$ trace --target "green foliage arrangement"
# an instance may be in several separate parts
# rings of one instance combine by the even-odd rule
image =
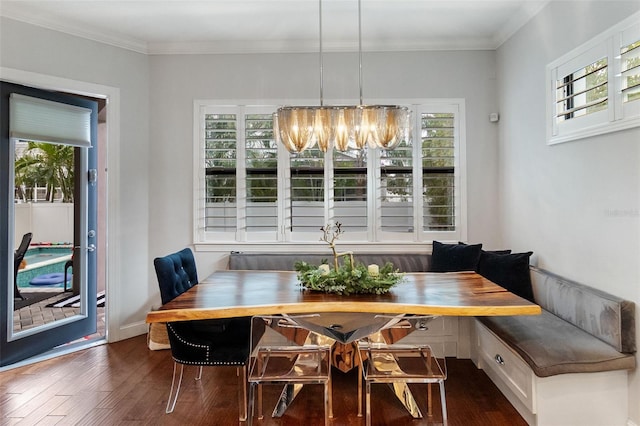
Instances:
[[[327,272],[322,270],[317,266],[300,260],[293,265],[298,273],[298,278],[302,287],[307,290],[346,295],[355,294],[385,294],[394,286],[403,280],[404,274],[395,269],[392,263],[388,262],[380,269],[376,276],[369,275],[367,266],[358,262],[353,266],[349,257],[345,257],[344,264]]]

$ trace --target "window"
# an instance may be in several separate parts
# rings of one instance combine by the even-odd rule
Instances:
[[[556,118],[557,123],[594,113],[599,111],[606,110],[608,103],[608,79],[607,58],[605,57],[581,69],[571,73],[556,82],[557,87],[556,100],[557,109]]]
[[[640,34],[639,13],[624,21],[575,50],[555,61],[547,67],[550,88],[548,97],[549,107],[548,143],[552,144],[615,131],[640,125]]]
[[[622,61],[622,71],[621,69],[623,102],[626,103],[632,102],[640,99],[640,39],[628,45],[622,47],[620,50]]]
[[[237,217],[236,190],[236,174],[237,154],[236,143],[237,139],[236,114],[218,113],[220,114],[205,114],[204,119],[204,163],[205,175],[204,230],[215,232],[231,232],[235,233]]]
[[[423,214],[425,231],[450,231],[455,230],[456,223],[455,204],[455,183],[454,179],[455,165],[455,115],[451,113],[422,113],[422,147],[423,187],[424,210]]]
[[[640,22],[622,32],[619,54],[620,60],[620,69],[619,73],[620,85],[620,89],[622,100],[622,115],[630,117],[640,117]]]
[[[246,179],[246,189],[245,196],[246,232],[258,234],[267,232],[275,235],[278,225],[277,200],[278,196],[277,185],[277,147],[274,139],[272,114],[245,114],[244,119],[244,147]]]
[[[412,137],[403,141],[393,150],[371,149],[321,152],[316,146],[297,155],[292,155],[274,139],[273,116],[277,104],[261,106],[230,106],[201,101],[195,102],[196,150],[195,242],[205,244],[237,242],[246,243],[278,243],[319,242],[319,228],[331,221],[342,223],[346,231],[343,242],[421,242],[436,239],[454,240],[465,239],[466,233],[461,221],[464,200],[462,156],[464,144],[461,128],[465,104],[460,100],[444,100],[438,102],[410,105],[414,119]]]

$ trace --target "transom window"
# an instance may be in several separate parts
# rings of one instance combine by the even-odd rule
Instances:
[[[557,111],[556,120],[560,122],[604,110],[608,107],[608,81],[607,58],[605,57],[587,66],[569,74],[556,82],[557,89],[556,98]]]
[[[463,122],[464,104],[461,99],[409,105],[413,113],[412,136],[392,150],[371,149],[321,152],[316,146],[294,156],[274,140],[273,115],[278,106],[233,106],[217,105],[204,101],[195,103],[196,125],[196,194],[195,243],[262,242],[318,242],[320,227],[330,222],[340,222],[346,231],[343,237],[344,242],[398,242],[465,239],[466,231],[461,220],[465,196],[461,183],[464,172],[461,160],[464,144],[460,127]]]
[[[548,103],[548,144],[554,144],[640,126],[640,13],[636,13],[583,45],[563,56],[547,66],[549,82]]]

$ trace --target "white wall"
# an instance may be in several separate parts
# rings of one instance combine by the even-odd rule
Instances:
[[[32,243],[43,242],[64,242],[73,243],[74,207],[73,203],[20,203],[14,205],[14,248],[18,247],[25,233],[32,232]]]
[[[157,290],[155,279],[149,280],[148,229],[148,182],[149,124],[148,57],[144,55],[0,17],[0,67],[24,72],[24,80],[16,81],[26,83],[34,78],[30,73],[114,88],[119,91],[119,129],[118,135],[107,135],[107,152],[99,153],[109,157],[108,191],[110,220],[120,225],[109,230],[109,251],[115,255],[108,260],[111,266],[108,281],[109,310],[116,313],[109,324],[110,340],[117,340],[142,333],[146,329],[144,321],[150,299],[154,297]],[[108,143],[119,139],[119,151]]]
[[[499,100],[501,118],[499,130],[500,215],[503,219],[500,224],[505,246],[518,250],[534,250],[539,266],[567,277],[631,300],[640,306],[640,129],[633,129],[552,146],[545,145],[545,66],[639,9],[640,2],[580,2],[551,2],[542,12],[498,49],[497,60]],[[629,419],[640,425],[640,375],[637,371],[630,374],[629,393]],[[640,335],[635,339],[640,344]]]
[[[222,55],[185,55],[147,56],[1,17],[0,40],[0,66],[12,69],[113,87],[120,90],[119,150],[108,166],[119,173],[109,176],[109,192],[111,220],[119,225],[109,236],[109,251],[117,257],[108,261],[118,266],[110,272],[108,284],[116,294],[111,306],[117,313],[110,326],[111,339],[120,339],[143,332],[145,314],[159,299],[152,263],[153,258],[192,244],[193,226],[192,192],[193,138],[193,99],[316,99],[319,95],[318,54]],[[496,247],[500,240],[495,209],[497,202],[497,126],[488,122],[488,114],[496,110],[495,51],[370,53],[363,56],[365,100],[379,98],[465,98],[467,123],[468,205],[468,241],[484,241],[488,247]],[[325,99],[358,100],[358,64],[357,53],[326,54],[325,61]],[[224,247],[218,252],[197,253],[199,272],[204,276],[226,265],[225,254],[235,247]]]
[[[254,99],[258,101],[280,99],[319,99],[319,76],[318,53],[308,54],[197,55],[151,55],[150,116],[151,121],[150,214],[150,258],[192,244],[193,224],[192,195],[193,187],[193,99]],[[496,110],[495,51],[461,51],[457,52],[423,52],[365,53],[363,59],[363,81],[364,103],[367,99],[442,98],[464,98],[466,102],[467,163],[468,167],[468,240],[472,242],[482,241],[489,247],[497,247],[500,241],[496,211],[497,199],[497,126],[488,121],[489,113]],[[356,53],[327,53],[324,60],[324,98],[358,103],[358,58]],[[204,275],[226,266],[226,253],[243,247],[220,247],[218,252],[197,252],[199,274]]]

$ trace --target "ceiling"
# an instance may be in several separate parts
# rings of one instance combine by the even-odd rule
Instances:
[[[319,52],[319,0],[212,0],[202,1],[180,0],[130,0],[126,1],[106,0],[14,0],[0,0],[0,15],[25,22],[148,54],[197,53]],[[551,0],[362,0],[361,8],[362,26],[362,50],[369,51],[495,49],[537,13]],[[323,51],[358,51],[358,0],[322,0]]]

